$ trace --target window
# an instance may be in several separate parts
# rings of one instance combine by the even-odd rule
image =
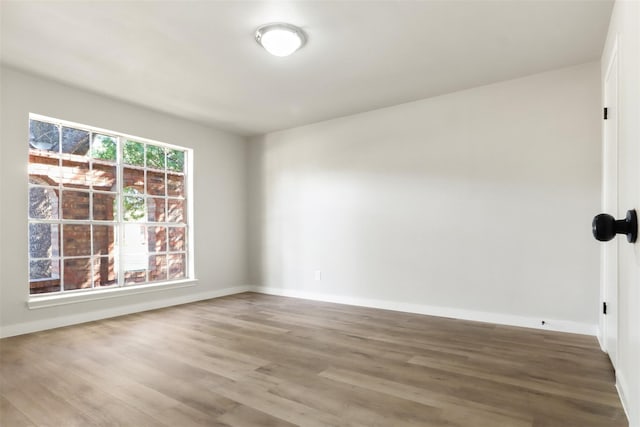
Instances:
[[[188,278],[190,257],[188,209],[188,149],[31,114],[29,124],[29,294],[47,294],[168,282]]]

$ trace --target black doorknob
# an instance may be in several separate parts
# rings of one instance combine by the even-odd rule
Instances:
[[[608,214],[600,214],[594,217],[592,224],[592,230],[595,238],[600,241],[608,241],[614,238],[616,234],[626,234],[628,242],[633,243],[637,240],[638,228],[637,214],[635,210],[628,210],[625,219],[617,220],[612,216]]]

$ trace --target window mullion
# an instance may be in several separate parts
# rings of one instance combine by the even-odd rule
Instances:
[[[64,252],[64,229],[62,221],[63,207],[63,176],[62,147],[62,125],[57,124],[59,137],[58,148],[58,171],[59,175],[58,182],[58,215],[59,225],[58,225],[60,237],[59,242],[59,263],[60,275],[59,273],[60,281],[60,288],[59,292],[64,292],[65,285]]]
[[[93,203],[93,189],[94,183],[92,178],[89,185],[89,212],[88,219],[89,217],[90,237],[90,287],[92,290],[95,286],[96,270],[95,272],[96,264],[95,249],[94,244],[95,238],[94,240]],[[93,171],[92,149],[93,145],[93,132],[89,132],[89,147],[87,155],[89,164],[89,176],[94,176]]]
[[[149,228],[149,220],[148,216],[149,208],[149,203],[147,183],[148,174],[147,165],[147,146],[146,142],[143,146],[143,201],[144,217],[143,215],[144,222],[143,229],[144,243],[145,265],[146,265],[145,272],[145,282],[149,282],[150,277],[149,272],[149,259],[148,244],[149,238],[148,234]]]
[[[117,269],[118,284],[119,287],[125,287],[125,281],[123,253],[122,248],[124,244],[124,185],[123,181],[124,177],[123,167],[124,159],[123,153],[124,147],[124,142],[122,137],[118,136],[117,139],[116,162],[116,167],[117,183],[116,188],[117,194],[118,206],[116,218],[117,240],[115,244],[115,248],[114,261],[116,265],[113,267]]]

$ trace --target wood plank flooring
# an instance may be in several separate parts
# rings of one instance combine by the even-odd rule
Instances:
[[[270,426],[460,426],[487,427],[510,426],[607,427],[628,425],[615,390],[612,368],[593,337],[495,325],[249,293],[0,340],[0,425],[5,426]]]

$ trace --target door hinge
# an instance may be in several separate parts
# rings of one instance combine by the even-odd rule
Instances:
[[[605,314],[606,316],[607,312],[607,303],[605,302],[603,302],[603,314]]]
[[[606,120],[608,119],[608,108],[606,107],[604,107],[603,112],[603,119]]]

